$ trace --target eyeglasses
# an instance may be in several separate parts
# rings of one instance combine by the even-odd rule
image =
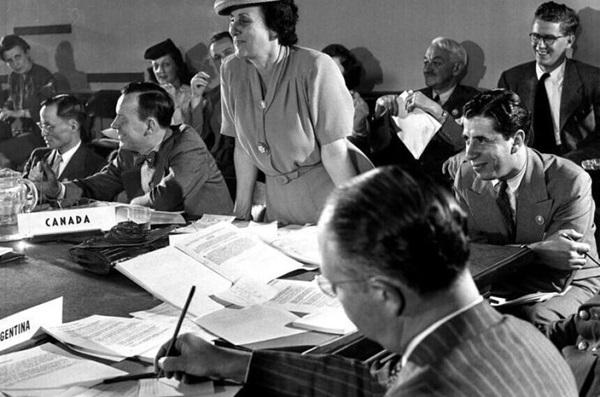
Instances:
[[[543,41],[545,45],[549,46],[554,44],[557,39],[564,37],[568,37],[564,35],[559,36],[549,35],[541,35],[537,33],[530,33],[529,35],[531,42],[533,45],[537,45],[540,41]]]
[[[333,298],[337,296],[336,286],[340,284],[354,283],[368,281],[364,279],[343,280],[341,281],[332,282],[327,279],[322,275],[318,275],[314,278],[321,291],[326,295]]]
[[[44,132],[51,133],[54,131],[55,127],[55,126],[49,124],[45,124],[40,122],[36,122],[36,124],[40,129],[40,130]]]

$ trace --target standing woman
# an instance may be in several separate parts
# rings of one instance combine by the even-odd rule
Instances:
[[[148,77],[150,81],[158,84],[168,92],[175,104],[175,110],[170,124],[175,125],[185,122],[195,127],[190,121],[188,116],[191,99],[191,89],[188,84],[191,78],[190,74],[180,51],[170,39],[166,40],[146,49],[144,54],[144,58],[151,61],[151,66],[148,70]],[[201,133],[202,119],[199,123],[200,129],[196,132]]]
[[[356,171],[350,159],[346,137],[353,129],[353,102],[338,68],[330,57],[318,51],[296,46],[297,40],[295,28],[298,18],[298,10],[293,0],[216,0],[214,6],[217,14],[230,16],[229,30],[233,38],[236,52],[223,63],[221,72],[222,102],[222,134],[236,137],[234,160],[237,178],[237,192],[234,211],[237,217],[249,220],[252,203],[252,197],[258,169],[266,174],[266,188],[267,220],[299,224],[316,223],[327,196],[333,188],[354,176]]]

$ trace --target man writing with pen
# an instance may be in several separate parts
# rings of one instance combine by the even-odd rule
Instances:
[[[576,396],[575,384],[569,369],[554,346],[530,324],[510,316],[503,316],[490,307],[479,294],[468,268],[469,247],[464,213],[451,195],[418,171],[410,173],[398,167],[382,167],[361,175],[337,189],[327,202],[319,222],[319,239],[322,275],[316,280],[324,293],[338,298],[347,314],[363,335],[376,341],[394,355],[382,366],[369,367],[361,362],[331,355],[313,355],[263,350],[250,352],[218,347],[190,334],[181,335],[173,345],[169,341],[157,354],[156,367],[167,376],[187,381],[194,376],[230,379],[244,384],[243,395],[278,396],[415,396],[432,395],[455,396]]]
[[[496,244],[525,244],[537,254],[535,262],[497,282],[492,288],[491,294],[509,299],[536,292],[556,292],[560,294],[545,301],[526,304],[509,308],[511,313],[528,320],[541,329],[545,329],[549,322],[564,318],[575,312],[579,306],[597,293],[600,287],[600,269],[596,263],[598,257],[594,235],[594,203],[591,192],[591,178],[582,168],[568,160],[554,155],[541,153],[526,146],[531,116],[518,96],[511,91],[499,89],[480,94],[465,105],[463,119],[463,135],[466,145],[466,162],[461,165],[456,177],[454,187],[458,200],[468,214],[470,235],[473,241]]]

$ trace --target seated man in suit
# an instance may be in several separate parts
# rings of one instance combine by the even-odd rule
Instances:
[[[158,353],[156,363],[167,375],[179,378],[195,375],[232,379],[244,384],[248,395],[273,396],[368,396],[385,394],[389,396],[457,395],[480,396],[500,395],[521,396],[576,396],[574,380],[566,364],[554,346],[530,324],[510,316],[503,316],[490,307],[479,294],[468,268],[469,247],[464,214],[450,193],[437,185],[420,172],[409,173],[398,167],[381,167],[363,174],[337,189],[329,199],[319,221],[319,240],[323,273],[317,280],[324,294],[338,297],[348,316],[363,334],[397,355],[376,370],[376,376],[371,376],[368,367],[361,362],[331,355],[310,355],[266,350],[250,352],[217,347],[191,334],[182,335],[177,339],[172,357],[164,357],[167,347],[166,343]]]
[[[110,127],[117,129],[120,146],[117,156],[100,172],[86,178],[59,184],[55,173],[43,162],[44,179],[36,184],[46,197],[53,199],[64,199],[67,203],[83,197],[109,201],[124,190],[131,204],[145,206],[164,211],[184,211],[188,216],[197,217],[205,213],[228,214],[232,212],[233,205],[222,176],[206,147],[196,132],[191,127],[184,125],[171,127],[170,123],[174,109],[173,101],[166,91],[154,83],[129,83],[123,90],[116,107],[116,116]]]
[[[59,180],[70,180],[78,178],[84,178],[97,172],[104,166],[106,160],[85,145],[82,141],[82,132],[85,127],[87,117],[84,107],[76,97],[70,95],[62,94],[53,97],[42,103],[39,126],[42,132],[42,136],[46,143],[47,147],[34,149],[24,168],[24,177],[33,180],[42,178],[40,162],[45,162],[49,164]]]
[[[544,302],[524,305],[514,309],[514,313],[542,327],[554,320],[564,318],[577,310],[578,306],[597,293],[600,287],[600,268],[584,254],[597,258],[594,220],[594,202],[591,195],[591,179],[584,170],[569,160],[549,154],[543,154],[526,146],[530,118],[528,110],[517,95],[507,90],[498,89],[479,95],[465,105],[463,119],[467,161],[460,166],[455,182],[455,192],[461,204],[468,214],[470,235],[474,241],[495,244],[526,244],[536,253],[537,261],[493,286],[492,294],[510,299],[530,293],[541,291],[563,293]]]
[[[462,138],[462,127],[455,121],[462,116],[462,106],[479,92],[475,88],[461,85],[460,81],[465,73],[467,65],[467,53],[461,44],[449,38],[438,37],[432,41],[425,53],[423,71],[426,87],[417,91],[410,91],[405,101],[406,111],[410,112],[414,109],[421,109],[440,122],[441,126],[427,146],[417,162],[413,156],[397,138],[390,116],[398,114],[396,95],[388,95],[378,98],[375,105],[375,119],[380,115],[385,114],[381,121],[375,120],[373,126],[375,136],[392,135],[391,144],[385,152],[375,156],[374,162],[387,164],[392,163],[409,164],[418,163],[431,175],[439,179],[450,187],[451,183],[442,174],[442,164],[449,157],[460,151],[465,147]]]
[[[529,146],[545,153],[552,153],[564,156],[579,164],[584,159],[600,157],[600,69],[572,59],[567,59],[567,51],[574,46],[579,21],[575,11],[565,5],[550,1],[539,6],[535,12],[529,37],[535,60],[512,68],[502,73],[498,83],[498,87],[510,89],[519,95],[533,115],[531,140]]]

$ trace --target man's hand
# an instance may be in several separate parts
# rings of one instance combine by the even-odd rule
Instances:
[[[19,116],[16,116],[16,111],[11,110],[6,108],[2,108],[2,109],[0,112],[0,119],[1,121],[5,121],[10,118],[16,118]]]
[[[376,100],[374,113],[374,117],[378,118],[382,116],[386,113],[390,113],[393,116],[397,116],[399,111],[398,106],[397,97],[399,96],[392,94],[386,95],[380,97]]]
[[[167,378],[174,377],[178,380],[186,382],[194,377],[205,376],[221,379],[229,379],[240,383],[244,382],[251,355],[249,352],[217,347],[192,334],[183,334],[177,339],[171,356],[165,358],[170,341],[164,344],[160,349],[155,359],[156,373],[162,369]]]
[[[558,231],[544,240],[533,244],[529,244],[529,248],[533,250],[543,264],[556,269],[569,271],[581,269],[586,263],[586,258],[585,254],[590,251],[590,244],[578,241],[584,235],[572,229],[564,229]]]
[[[428,113],[437,119],[440,117],[443,112],[441,105],[429,98],[421,92],[418,91],[410,92],[405,101],[406,107],[406,112],[412,112],[416,107]]]
[[[61,191],[61,186],[58,180],[56,175],[48,164],[44,161],[39,161],[35,167],[39,167],[41,174],[41,179],[38,175],[38,179],[32,181],[36,187],[40,196],[40,198],[44,197],[48,199],[53,199],[57,198]]]

